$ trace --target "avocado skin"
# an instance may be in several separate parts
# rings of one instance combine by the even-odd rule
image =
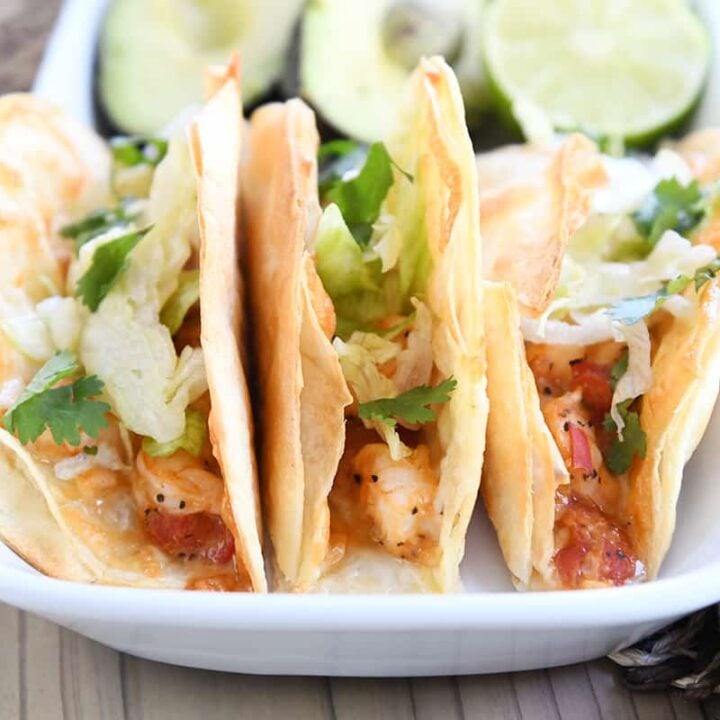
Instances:
[[[300,14],[304,0],[214,0],[208,4],[208,0],[113,0],[106,11],[97,51],[93,93],[99,110],[98,119],[103,131],[121,130],[126,133],[152,134],[159,131],[182,110],[202,102],[203,72],[208,65],[226,62],[233,50],[245,52],[243,67],[243,93],[246,110],[271,97],[276,93],[292,28]],[[187,22],[205,7],[210,8],[204,22]]]

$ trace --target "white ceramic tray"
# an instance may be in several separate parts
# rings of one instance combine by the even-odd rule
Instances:
[[[454,674],[519,670],[577,662],[606,654],[687,612],[720,600],[720,481],[720,411],[716,411],[704,441],[687,469],[679,507],[677,532],[659,580],[644,585],[604,590],[523,594],[513,592],[495,540],[481,507],[476,510],[461,571],[467,593],[450,596],[343,596],[249,595],[127,589],[79,585],[43,577],[0,544],[0,600],[42,616],[113,647],[140,656],[184,665],[250,673],[348,675],[360,676]],[[35,90],[55,100],[84,121],[92,122],[90,91],[94,38],[103,9],[101,0],[71,0],[66,4],[39,74]],[[703,124],[712,123],[717,97],[710,97],[703,109]]]

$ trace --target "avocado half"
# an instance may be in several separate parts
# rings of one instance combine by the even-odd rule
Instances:
[[[251,104],[264,94],[281,75],[292,32],[305,0],[113,0],[105,20],[100,41],[98,91],[99,100],[110,121],[124,132],[142,134],[157,132],[183,109],[202,101],[204,68],[209,64],[225,62],[233,50],[240,50],[242,57],[243,96],[245,104]]]
[[[460,82],[470,122],[476,122],[486,104],[488,95],[484,77],[481,45],[483,0],[309,0],[302,21],[300,36],[299,82],[301,95],[311,103],[324,121],[340,132],[368,143],[388,134],[405,82],[421,57],[440,54],[454,67]]]

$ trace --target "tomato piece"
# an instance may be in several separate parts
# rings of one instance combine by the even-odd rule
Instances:
[[[206,559],[213,564],[221,565],[230,561],[234,556],[235,548],[233,536],[219,515],[205,512],[191,513],[173,513],[152,509],[145,512],[145,523],[147,532],[154,542],[169,555],[191,559],[195,557]]]
[[[559,509],[555,527],[557,536],[564,542],[554,555],[554,562],[564,587],[579,587],[583,580],[596,581],[619,586],[639,576],[643,568],[633,555],[631,543],[625,532],[614,523],[590,500],[573,493],[565,499],[565,504]]]
[[[573,363],[571,367],[572,375],[571,385],[573,389],[581,388],[583,402],[592,412],[602,415],[610,411],[613,393],[610,383],[610,376],[611,368],[586,360],[582,360]]]
[[[568,429],[570,438],[571,452],[571,462],[573,470],[580,470],[587,473],[591,473],[593,469],[590,443],[586,434],[581,428],[573,423],[568,423]]]

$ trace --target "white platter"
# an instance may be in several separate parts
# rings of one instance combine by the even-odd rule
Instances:
[[[462,674],[519,670],[571,663],[601,656],[688,612],[720,600],[720,483],[717,476],[720,454],[720,411],[716,411],[700,448],[688,466],[679,506],[677,531],[659,580],[645,585],[571,593],[520,594],[513,592],[497,544],[481,507],[476,511],[461,572],[467,593],[449,596],[387,595],[383,596],[251,595],[142,590],[80,585],[43,577],[0,544],[0,600],[42,616],[110,646],[143,657],[190,666],[249,673],[377,676]],[[92,122],[91,81],[95,36],[105,3],[101,0],[70,0],[65,6],[38,76],[35,91],[53,99],[85,122]],[[718,99],[710,94],[701,110],[703,125],[720,119],[713,111]],[[707,1],[717,20],[720,9]],[[717,94],[720,82],[711,83]]]

